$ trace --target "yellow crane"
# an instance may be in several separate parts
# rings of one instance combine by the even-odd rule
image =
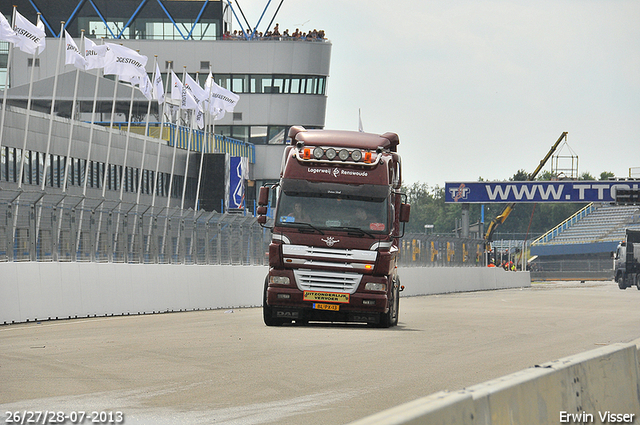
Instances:
[[[485,248],[488,253],[491,249],[491,245],[493,234],[499,225],[504,223],[512,211],[516,204],[517,203],[509,203],[498,216],[493,219],[488,226],[484,237],[485,243]],[[537,168],[528,176],[527,181],[533,181],[537,175],[542,169],[546,163],[556,150],[562,141],[566,139],[568,132],[563,132],[544,158],[540,162]]]

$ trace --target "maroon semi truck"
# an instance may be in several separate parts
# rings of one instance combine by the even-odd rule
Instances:
[[[295,125],[289,132],[291,142],[284,151],[279,184],[261,187],[258,202],[258,221],[264,226],[267,221],[267,207],[274,191],[276,200],[271,242],[269,246],[269,272],[265,282],[263,300],[263,319],[268,327],[292,322],[305,323],[310,321],[359,322],[382,327],[393,327],[398,323],[400,283],[397,273],[398,245],[411,211],[401,190],[401,159],[397,152],[399,139],[396,133],[374,134],[361,132],[326,130],[309,130]]]

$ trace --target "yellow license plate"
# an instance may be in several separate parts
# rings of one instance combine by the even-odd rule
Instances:
[[[335,311],[339,311],[339,306],[340,305],[334,304],[333,304],[313,303],[313,308],[315,309],[326,310]]]
[[[303,296],[303,301],[318,301],[322,302],[345,303],[349,303],[349,294],[345,293],[324,292],[308,291],[304,291]]]

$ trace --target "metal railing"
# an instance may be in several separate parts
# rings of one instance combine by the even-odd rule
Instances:
[[[271,237],[270,231],[261,227],[254,216],[244,213],[219,213],[127,203],[122,201],[79,197],[71,195],[54,195],[37,192],[20,192],[0,191],[0,261],[29,261],[46,262],[61,261],[165,264],[264,265],[268,264],[268,247]],[[430,236],[422,234],[407,234],[400,244],[400,264],[404,266],[431,266],[436,267],[483,266],[483,240],[463,239],[450,236]]]
[[[68,261],[185,264],[266,265],[266,251],[270,236],[251,215],[210,212],[146,206],[108,200],[23,193],[12,199],[0,199],[0,261]]]
[[[456,267],[467,267],[484,266],[484,241],[481,239],[475,239],[459,238],[452,236],[441,236],[429,235],[417,233],[413,234],[410,233],[405,235],[401,241],[400,254],[400,260],[399,264],[403,266]]]

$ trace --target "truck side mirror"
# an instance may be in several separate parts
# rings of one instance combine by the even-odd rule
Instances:
[[[404,223],[408,222],[410,217],[410,204],[402,203],[400,209],[400,215],[399,220]]]
[[[263,206],[264,206],[268,205],[269,199],[269,187],[265,186],[261,186],[263,187],[260,187],[258,201],[258,205]]]
[[[268,206],[269,202],[270,188],[267,186],[262,186],[259,191],[258,202],[258,206],[256,210],[257,216],[257,221],[262,227],[266,227],[267,219]]]

